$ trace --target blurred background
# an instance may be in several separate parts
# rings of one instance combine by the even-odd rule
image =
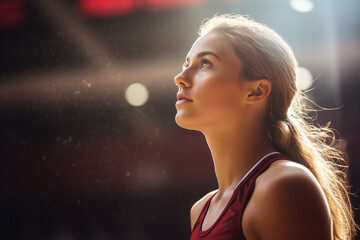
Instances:
[[[180,70],[185,57],[194,40],[201,21],[218,13],[234,13],[245,14],[271,27],[290,43],[300,64],[301,87],[320,106],[339,110],[318,112],[316,123],[323,125],[330,121],[346,144],[352,193],[360,189],[360,150],[359,146],[360,96],[360,1],[310,0],[136,0],[0,0],[0,221],[0,239],[46,239],[63,240],[96,239],[106,240],[119,239],[188,239],[190,234],[189,213],[191,205],[206,193],[216,188],[216,181],[209,150],[202,134],[181,129],[174,123],[176,94],[173,78]],[[359,198],[352,197],[354,207],[360,207]],[[356,217],[359,224],[359,212]]]

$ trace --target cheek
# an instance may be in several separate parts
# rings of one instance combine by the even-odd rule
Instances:
[[[198,85],[195,90],[198,93],[196,94],[202,101],[216,105],[231,104],[235,104],[236,101],[240,99],[241,92],[241,88],[238,77],[231,74],[219,74],[207,79],[204,79],[204,81],[200,81]]]
[[[241,101],[241,96],[239,90],[235,84],[217,84],[210,87],[212,88],[207,88],[199,93],[199,107],[205,111],[209,113],[209,112],[215,115],[226,115],[230,114],[231,115],[235,113],[240,109]]]

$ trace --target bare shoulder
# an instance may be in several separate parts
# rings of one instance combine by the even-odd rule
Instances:
[[[215,190],[208,193],[194,204],[191,209],[190,212],[191,230],[193,229],[194,225],[202,211],[207,201],[217,190]]]
[[[264,240],[279,239],[332,239],[332,223],[330,209],[327,202],[326,197],[319,183],[313,174],[305,167],[300,164],[285,160],[281,160],[272,164],[256,181],[254,192],[244,212],[244,222],[246,217],[247,222],[243,223],[244,233],[247,232],[251,235]]]

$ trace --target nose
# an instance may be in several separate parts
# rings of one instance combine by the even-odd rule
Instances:
[[[188,86],[190,86],[190,82],[184,74],[184,71],[181,72],[174,77],[174,81],[176,85],[180,88],[190,87]]]

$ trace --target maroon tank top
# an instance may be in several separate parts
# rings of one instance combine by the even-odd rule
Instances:
[[[285,155],[277,152],[273,152],[266,155],[253,166],[241,180],[236,187],[230,200],[221,214],[214,224],[208,229],[204,231],[201,230],[204,218],[208,210],[211,200],[216,193],[211,196],[207,201],[203,209],[194,226],[190,240],[197,240],[201,239],[212,240],[246,240],[242,230],[242,215],[247,203],[252,195],[255,184],[254,184],[257,177],[262,173],[276,160],[291,160]]]

